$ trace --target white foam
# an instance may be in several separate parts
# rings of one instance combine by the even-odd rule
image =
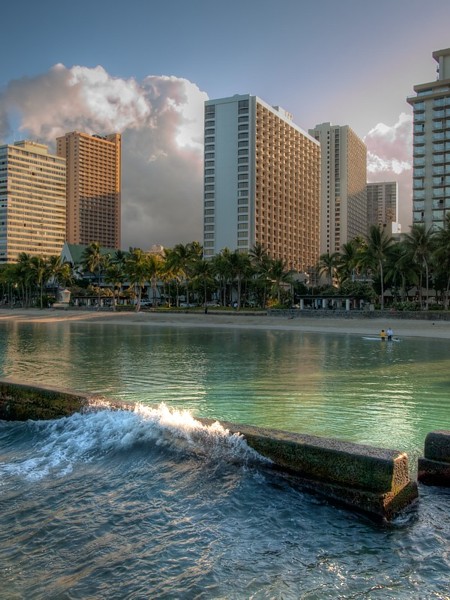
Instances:
[[[31,440],[30,457],[0,466],[0,472],[33,480],[51,476],[63,476],[71,471],[76,462],[89,462],[103,455],[140,445],[157,445],[166,447],[172,451],[194,454],[208,460],[244,463],[266,461],[250,448],[240,434],[232,434],[217,422],[210,425],[205,425],[195,419],[188,410],[171,409],[165,403],[153,408],[137,403],[133,410],[108,410],[103,408],[94,412],[80,413],[59,420],[29,422]]]

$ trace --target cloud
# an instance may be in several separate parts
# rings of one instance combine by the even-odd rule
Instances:
[[[401,113],[397,121],[393,126],[389,126],[383,123],[378,124],[368,132],[364,139],[368,150],[368,173],[391,172],[398,174],[412,169],[412,117],[405,113]]]
[[[0,138],[4,140],[10,134],[12,117],[18,119],[18,126],[23,138],[37,139],[50,145],[54,150],[56,137],[72,130],[103,134],[122,132],[122,247],[134,246],[145,249],[156,243],[170,246],[176,243],[202,239],[203,105],[208,96],[193,83],[183,78],[163,76],[149,76],[141,81],[111,77],[101,65],[94,68],[79,66],[70,68],[58,63],[47,72],[36,77],[10,81],[0,96]]]
[[[412,179],[413,121],[412,116],[401,112],[396,123],[392,126],[380,123],[370,130],[364,139],[368,152],[368,161],[367,168],[369,182],[388,181],[397,181],[399,192],[399,220],[402,225],[402,229],[405,233],[412,220]]]

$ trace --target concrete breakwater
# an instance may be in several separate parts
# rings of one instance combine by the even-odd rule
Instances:
[[[288,474],[292,483],[306,490],[323,495],[332,500],[387,520],[415,501],[418,495],[417,482],[410,480],[407,453],[319,437],[223,422],[223,426],[232,433],[240,433],[251,447],[274,463],[274,468]],[[79,393],[69,390],[27,385],[13,380],[0,380],[0,420],[54,419],[103,406],[118,409],[131,409],[130,405],[99,396]],[[211,419],[197,419],[205,425],[213,423]]]
[[[425,484],[450,487],[450,431],[435,431],[428,434],[425,441],[424,450],[424,457],[419,458],[418,465],[418,480]]]

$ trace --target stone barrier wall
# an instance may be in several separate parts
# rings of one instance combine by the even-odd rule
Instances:
[[[450,431],[435,431],[428,434],[425,441],[424,450],[424,457],[418,459],[418,480],[425,484],[444,486],[450,486]]]
[[[293,308],[291,309],[267,309],[267,315],[275,317],[306,318],[341,318],[353,319],[351,318],[383,319],[387,320],[392,319],[417,320],[440,321],[450,321],[450,311],[417,311],[373,310],[375,311],[354,309],[349,310],[339,309],[306,309],[302,310]]]
[[[273,461],[276,467],[293,475],[299,486],[308,489],[351,507],[388,520],[401,510],[413,502],[418,496],[417,483],[410,480],[407,453],[314,436],[298,434],[276,430],[223,422],[221,424],[232,433],[241,433],[251,448]],[[208,424],[214,421],[207,419],[199,419]]]
[[[33,386],[10,380],[0,380],[0,419],[22,421],[30,419],[39,420],[55,419],[73,414],[87,408],[97,397],[92,395],[77,393],[73,391],[43,386]]]
[[[418,497],[417,484],[409,479],[408,456],[403,452],[383,449],[325,438],[223,422],[223,426],[231,433],[240,433],[251,448],[272,461],[272,468],[284,472],[293,485],[324,496],[347,506],[387,520],[413,502]],[[105,399],[99,396],[78,393],[68,390],[22,384],[13,380],[0,380],[0,418],[5,420],[50,419],[58,418],[101,406],[119,409],[131,409],[130,405]],[[209,419],[197,419],[207,426],[215,421]]]

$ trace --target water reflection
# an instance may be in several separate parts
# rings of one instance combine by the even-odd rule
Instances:
[[[197,415],[326,436],[417,452],[421,449],[426,433],[434,429],[450,429],[449,392],[450,347],[446,340],[411,339],[395,344],[367,341],[355,335],[317,334],[288,331],[253,331],[238,329],[203,329],[64,322],[22,324],[14,322],[0,325],[0,371],[3,376],[105,394],[132,401],[158,405],[162,401],[172,406],[191,409]]]

